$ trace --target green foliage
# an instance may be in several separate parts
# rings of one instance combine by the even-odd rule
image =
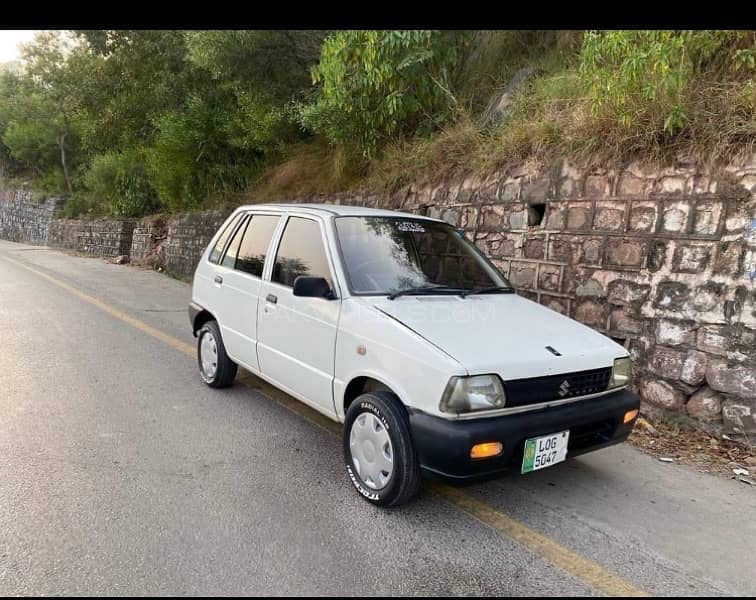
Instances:
[[[258,149],[244,150],[230,143],[227,132],[228,122],[223,95],[220,91],[215,97],[203,98],[194,96],[189,99],[185,110],[165,114],[156,121],[158,132],[152,146],[148,151],[148,170],[150,179],[162,202],[172,209],[193,208],[202,206],[204,201],[214,194],[219,195],[232,191],[243,189],[248,185],[263,155]]]
[[[217,81],[225,82],[248,92],[252,90],[266,94],[271,101],[283,104],[300,95],[310,87],[309,67],[317,62],[320,52],[320,45],[326,32],[320,31],[250,30],[211,30],[186,32],[189,57],[193,63],[208,70]]]
[[[194,69],[188,60],[184,33],[180,31],[152,30],[106,30],[102,31],[77,31],[77,37],[86,49],[87,71],[77,80],[82,114],[82,141],[89,152],[96,153],[149,143],[155,132],[155,121],[161,114],[182,108],[188,94],[198,85],[209,85],[210,79]]]
[[[149,181],[144,162],[143,153],[138,149],[121,152],[113,151],[95,156],[84,176],[85,186],[101,204],[109,203],[109,212],[115,216],[138,217],[154,211],[159,205],[156,192]]]
[[[7,147],[11,157],[42,176],[60,168],[63,174],[63,188],[55,191],[72,191],[72,173],[77,164],[79,95],[77,84],[84,71],[83,49],[58,33],[45,31],[37,36],[36,40],[25,47],[23,53],[26,66],[24,75],[5,75],[2,89],[5,96],[0,116],[3,144]]]
[[[228,143],[245,151],[256,151],[267,155],[279,153],[285,144],[298,141],[301,137],[290,103],[303,96],[310,86],[309,67],[318,60],[320,44],[326,32],[314,31],[211,30],[186,32],[189,60],[197,67],[206,71],[213,79],[212,88],[226,93],[225,120],[224,128],[228,135]]]
[[[317,59],[324,32],[304,31],[220,31],[98,30],[40,34],[25,50],[25,72],[17,76],[5,74],[0,81],[0,160],[30,171],[53,191],[78,197],[70,203],[68,211],[98,212],[105,209],[115,215],[140,215],[162,204],[176,209],[210,204],[228,192],[244,189],[264,160],[278,155],[287,143],[303,137],[292,111],[291,101],[302,96],[310,86],[309,68]]]
[[[83,197],[79,194],[75,194],[68,198],[63,206],[62,213],[63,217],[68,218],[75,218],[80,216],[86,212],[88,207]]]
[[[46,113],[44,104],[40,98],[30,96],[22,114],[18,113],[5,127],[2,140],[11,157],[23,165],[35,169],[39,175],[59,166],[58,132],[43,118]]]
[[[445,32],[429,31],[343,31],[326,38],[323,44],[319,63],[312,71],[313,81],[320,86],[314,102],[300,107],[301,122],[306,127],[338,144],[347,145],[357,144],[365,156],[374,156],[380,145],[393,136],[419,133],[425,135],[438,128],[452,113],[457,101],[449,87],[464,36]]]
[[[67,196],[66,214],[139,216],[155,210],[209,207],[254,185],[264,194],[333,191],[349,185],[399,184],[462,170],[489,171],[509,161],[568,154],[575,159],[649,157],[681,152],[710,159],[752,151],[756,137],[756,31],[337,31],[261,31],[92,30],[40,33],[24,52],[23,68],[0,68],[0,175],[30,179],[34,189]],[[482,131],[479,118],[494,96],[525,66],[535,74],[507,98],[507,118]]]
[[[96,196],[85,191],[76,191],[67,198],[62,210],[63,217],[68,218],[93,217],[100,217],[107,216],[111,214],[106,204],[98,200]]]
[[[462,78],[484,82],[483,73],[492,73],[501,60],[508,63],[491,89],[505,85],[514,71],[525,66],[535,66],[538,74],[512,96],[508,118],[493,130],[481,131],[478,122],[482,103],[473,104],[475,111],[466,110],[430,139],[395,140],[389,143],[380,160],[371,160],[368,181],[373,188],[391,187],[462,172],[476,172],[484,175],[501,166],[525,160],[547,160],[566,157],[580,161],[668,160],[681,154],[703,161],[731,160],[754,152],[756,137],[756,73],[750,63],[756,49],[755,31],[643,32],[591,32],[582,47],[574,43],[583,38],[576,33],[550,41],[536,32],[515,32],[476,33],[475,49],[467,55]],[[485,48],[476,46],[485,40]]]
[[[751,72],[756,71],[756,49],[752,48],[741,48],[736,50],[733,56],[736,71],[749,71]]]
[[[754,32],[701,30],[697,31],[647,30],[619,31],[588,32],[585,36],[581,56],[580,72],[589,87],[593,114],[600,118],[615,119],[625,130],[640,126],[668,134],[675,134],[684,128],[689,117],[686,113],[685,105],[692,83],[702,77],[722,79],[726,70],[753,70]]]

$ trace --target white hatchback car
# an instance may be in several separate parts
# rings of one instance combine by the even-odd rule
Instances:
[[[418,491],[421,474],[451,482],[475,481],[514,470],[523,473],[551,466],[567,458],[626,440],[639,410],[639,397],[629,391],[632,365],[626,350],[612,340],[567,317],[515,294],[509,282],[463,233],[443,221],[404,213],[347,206],[291,204],[241,206],[227,219],[201,257],[194,276],[190,318],[198,344],[198,364],[203,381],[214,388],[232,384],[238,364],[337,422],[344,422],[343,446],[346,469],[354,486],[365,499],[377,505],[399,505]]]

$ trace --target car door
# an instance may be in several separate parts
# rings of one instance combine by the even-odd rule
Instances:
[[[194,275],[192,296],[194,301],[214,315],[220,324],[224,320],[222,314],[224,301],[222,291],[222,287],[219,282],[222,281],[223,269],[220,264],[229,241],[245,216],[245,213],[240,211],[231,216],[218,231],[205,254],[201,258]]]
[[[227,246],[218,267],[218,271],[221,281],[216,283],[221,289],[220,313],[219,321],[224,344],[228,355],[234,360],[249,369],[255,371],[259,370],[256,346],[257,342],[257,311],[264,264],[275,231],[280,220],[281,214],[256,212],[250,214],[242,221]]]
[[[335,292],[334,272],[327,248],[324,225],[320,220],[309,216],[289,215],[281,234],[268,280],[263,282],[258,311],[258,356],[261,373],[291,394],[325,414],[335,416],[332,390],[336,333],[341,303],[339,299],[329,299],[293,296],[292,290],[294,281],[298,275],[325,277]]]

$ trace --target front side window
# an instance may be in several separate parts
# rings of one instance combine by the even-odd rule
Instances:
[[[230,221],[221,234],[218,239],[209,256],[208,260],[213,263],[217,264],[229,237],[244,214],[245,213],[240,213]]]
[[[338,239],[352,293],[361,294],[389,294],[408,289],[429,286],[440,286],[470,290],[479,290],[498,286],[510,288],[509,283],[475,246],[449,224],[427,220],[396,217],[340,217],[335,220]]]
[[[238,254],[235,268],[261,278],[269,245],[274,232],[281,217],[272,215],[253,215],[250,222],[247,226]]]
[[[273,268],[272,281],[288,286],[293,287],[295,279],[299,276],[323,277],[330,281],[330,272],[323,243],[319,224],[311,219],[296,217],[291,217],[286,224],[278,250]]]

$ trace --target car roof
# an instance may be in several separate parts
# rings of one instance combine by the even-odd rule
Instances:
[[[423,216],[410,213],[380,209],[372,208],[361,206],[326,204],[302,203],[266,203],[262,204],[245,205],[239,208],[244,210],[263,209],[270,209],[288,211],[295,211],[318,214],[322,216],[372,216],[418,218],[438,221],[438,219]]]

